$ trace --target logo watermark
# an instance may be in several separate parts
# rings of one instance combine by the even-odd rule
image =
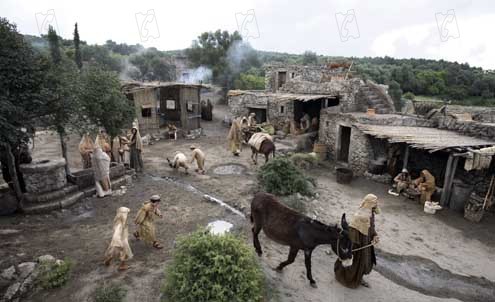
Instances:
[[[251,38],[255,39],[260,37],[260,35],[256,17],[254,9],[249,9],[245,13],[241,12],[236,13],[235,16],[237,24],[238,30],[243,39],[247,41]]]
[[[49,27],[52,26],[56,31],[58,35],[62,35],[61,34],[59,30],[57,21],[54,9],[50,9],[45,12],[47,13],[41,12],[39,12],[35,13],[35,18],[37,23],[38,29],[40,35],[46,35],[48,32]]]
[[[139,12],[135,14],[139,34],[142,42],[146,42],[153,39],[158,39],[160,36],[159,29],[154,9],[150,9],[144,13]]]
[[[345,13],[340,12],[335,14],[337,25],[339,32],[341,42],[347,42],[350,38],[357,39],[360,37],[360,33],[354,9],[350,9]]]
[[[440,36],[440,41],[445,42],[452,38],[452,39],[456,39],[460,37],[459,29],[454,9],[450,9],[444,13],[440,12],[436,13],[435,16]]]

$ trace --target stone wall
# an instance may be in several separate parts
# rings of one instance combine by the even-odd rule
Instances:
[[[438,122],[438,128],[442,129],[455,131],[468,136],[472,136],[488,140],[492,140],[495,141],[495,124],[490,124],[473,121],[465,121],[459,120],[451,116],[447,115],[437,117],[436,121]]]
[[[56,160],[47,160],[33,161],[32,163],[20,165],[20,169],[23,174],[23,176],[26,186],[26,192],[34,194],[39,194],[53,191],[61,189],[67,184],[65,169],[65,159],[61,158]]]

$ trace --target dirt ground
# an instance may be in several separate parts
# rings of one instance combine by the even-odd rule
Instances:
[[[139,175],[125,195],[108,197],[103,199],[89,198],[69,209],[41,215],[5,217],[0,219],[0,228],[19,231],[8,235],[0,235],[0,269],[24,261],[31,261],[42,254],[51,254],[59,258],[69,257],[74,263],[73,274],[68,284],[61,289],[41,292],[24,301],[90,301],[95,287],[103,282],[121,282],[128,290],[126,301],[159,301],[164,269],[171,258],[175,238],[217,219],[221,219],[233,223],[251,246],[250,225],[248,221],[225,208],[206,201],[202,194],[209,194],[248,214],[250,200],[257,189],[256,172],[258,168],[249,160],[250,152],[246,147],[239,158],[232,156],[225,147],[228,129],[222,126],[221,121],[227,112],[226,106],[215,106],[213,122],[202,122],[205,135],[195,140],[160,141],[144,149],[145,173]],[[336,223],[344,211],[349,217],[356,210],[365,194],[372,192],[380,198],[382,213],[376,217],[376,225],[381,241],[377,248],[378,266],[366,279],[371,284],[371,288],[346,289],[334,280],[333,265],[337,256],[327,253],[330,247],[320,246],[313,255],[313,275],[318,283],[318,289],[311,288],[306,280],[303,253],[299,253],[295,263],[287,267],[282,274],[272,270],[288,256],[288,248],[272,242],[262,234],[260,238],[264,254],[259,260],[267,276],[271,301],[491,301],[495,301],[495,239],[495,217],[490,214],[479,224],[470,223],[457,214],[445,209],[434,216],[423,213],[422,208],[414,202],[388,195],[386,186],[363,179],[356,179],[349,185],[337,184],[332,169],[326,165],[309,172],[317,181],[317,197],[308,202],[308,215],[326,223]],[[110,239],[113,219],[117,207],[126,206],[131,209],[131,218],[135,215],[141,203],[153,194],[160,194],[163,201],[161,207],[165,218],[157,220],[158,237],[166,248],[157,251],[131,238],[130,243],[135,256],[131,263],[131,270],[119,274],[114,267],[107,268],[102,265],[103,253]],[[206,152],[207,174],[175,172],[165,162],[178,149],[190,155],[188,147],[193,143]],[[43,132],[36,140],[34,158],[60,156],[56,137]],[[73,138],[69,141],[71,169],[80,169],[80,160],[77,151],[78,138]],[[239,175],[221,175],[223,164],[236,164],[240,171]]]

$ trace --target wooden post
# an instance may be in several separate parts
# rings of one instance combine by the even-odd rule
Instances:
[[[455,174],[458,163],[459,157],[455,157],[453,163],[452,163],[450,179],[449,181],[448,188],[449,188],[447,197],[447,203],[449,203],[452,192],[452,188],[454,177],[455,179]]]
[[[403,161],[403,165],[402,169],[407,169],[408,160],[409,156],[409,146],[406,144],[405,152]]]
[[[443,189],[440,201],[440,205],[444,207],[448,205],[448,197],[450,189],[449,186],[451,170],[452,170],[452,163],[454,158],[452,154],[450,154],[446,165],[446,170],[445,174],[444,179]]]
[[[5,148],[7,153],[7,160],[8,168],[11,179],[13,183],[14,191],[16,197],[18,201],[18,208],[21,208],[23,198],[23,194],[20,185],[15,165],[15,158],[12,152],[12,150],[10,144],[5,144]]]

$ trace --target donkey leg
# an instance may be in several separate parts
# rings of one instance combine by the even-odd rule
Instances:
[[[255,248],[257,254],[261,257],[262,255],[262,251],[260,242],[258,236],[262,228],[256,224],[256,222],[255,221],[252,228],[253,240],[253,244]]]
[[[313,288],[317,288],[316,282],[315,281],[312,277],[311,261],[311,257],[313,249],[308,249],[304,251],[305,259],[305,264],[307,272],[307,277],[310,282],[310,284]]]
[[[268,162],[269,158],[269,153],[265,153],[264,156],[265,154],[265,164]]]
[[[299,249],[292,247],[290,247],[289,255],[287,260],[280,263],[276,269],[276,271],[281,272],[285,266],[286,266],[293,263],[298,253]]]

